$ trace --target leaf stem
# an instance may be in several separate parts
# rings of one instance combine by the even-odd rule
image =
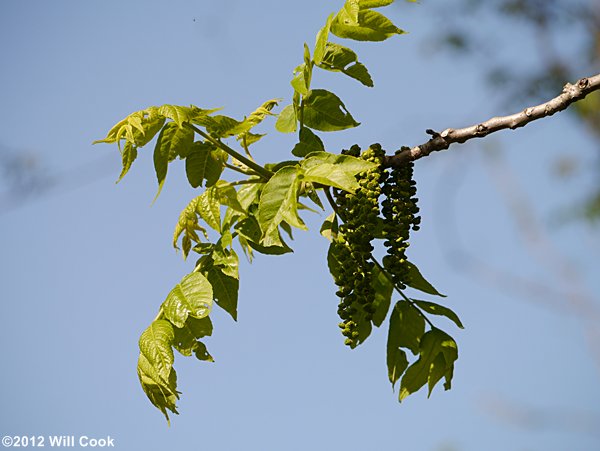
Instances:
[[[218,147],[236,159],[243,163],[267,181],[273,176],[273,173],[265,168],[244,156],[219,140],[214,138],[194,125],[189,123],[184,123],[189,127],[212,144]]]

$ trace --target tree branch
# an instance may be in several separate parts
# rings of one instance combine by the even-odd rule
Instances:
[[[411,148],[405,147],[397,151],[395,155],[386,157],[384,165],[388,167],[399,166],[408,161],[413,161],[427,156],[433,152],[448,149],[452,143],[463,143],[470,139],[484,137],[494,132],[505,129],[514,129],[522,127],[535,120],[550,116],[565,109],[575,102],[583,99],[592,92],[600,89],[600,74],[580,79],[574,84],[567,83],[560,95],[543,104],[527,108],[520,112],[512,115],[492,118],[484,122],[467,127],[458,129],[449,128],[439,133],[430,130],[426,132],[432,135],[431,139],[425,143]]]

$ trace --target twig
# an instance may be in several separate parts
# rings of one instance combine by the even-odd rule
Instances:
[[[411,148],[402,148],[393,156],[386,157],[384,165],[388,167],[400,166],[407,161],[413,161],[427,156],[433,152],[448,149],[452,143],[463,143],[470,139],[484,137],[494,132],[505,129],[514,129],[522,127],[535,120],[550,116],[565,109],[573,103],[583,99],[590,93],[600,89],[600,74],[592,76],[580,79],[574,84],[567,83],[560,95],[543,104],[527,108],[520,112],[512,115],[492,118],[484,122],[467,127],[458,129],[449,128],[439,133],[432,133],[432,138],[425,143]]]

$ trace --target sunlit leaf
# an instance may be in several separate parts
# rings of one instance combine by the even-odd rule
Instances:
[[[313,129],[323,131],[337,131],[355,127],[359,125],[350,114],[341,100],[334,94],[328,91],[321,89],[316,89],[310,91],[304,100],[304,111],[303,116],[305,125]]]
[[[197,350],[200,345],[199,339],[211,335],[213,330],[213,326],[209,317],[199,319],[191,317],[188,317],[185,324],[182,328],[174,328],[174,341],[173,346],[178,352],[185,356],[190,356]]]
[[[207,277],[213,289],[213,295],[218,305],[231,315],[233,319],[237,321],[237,309],[239,285],[239,280],[226,274],[219,268],[213,266],[206,274]]]
[[[298,157],[304,157],[313,152],[324,151],[324,145],[321,139],[308,128],[304,127],[300,130],[299,137],[299,143],[296,144],[292,151],[292,154]]]
[[[373,81],[368,71],[364,65],[358,61],[358,57],[355,52],[348,48],[335,43],[327,43],[326,50],[323,59],[319,65],[322,68],[331,71],[340,71],[353,78],[365,85],[371,87],[373,86]]]
[[[331,14],[328,18],[324,27],[320,29],[317,35],[316,40],[313,58],[314,64],[319,65],[325,53],[326,46],[328,41],[330,30],[331,25],[334,18],[335,14]]]
[[[213,144],[198,141],[193,144],[189,153],[186,159],[186,175],[191,186],[195,188],[202,186],[204,180],[207,186],[215,185],[224,169],[224,164],[218,150]]]
[[[275,126],[278,131],[284,133],[289,133],[296,132],[297,128],[297,122],[298,122],[294,106],[292,105],[288,105],[281,111],[276,122]]]
[[[334,20],[331,27],[331,32],[339,37],[361,41],[382,41],[387,39],[396,34],[406,33],[397,27],[385,16],[375,11],[368,9],[362,9],[358,12],[357,21],[353,21],[342,9],[338,14]]]
[[[188,317],[191,316],[200,319],[208,316],[212,307],[213,297],[213,293],[211,285],[204,275],[195,272],[185,276],[171,291],[163,304],[163,311],[166,318],[177,327],[183,327]]]
[[[163,187],[167,173],[168,164],[178,156],[187,154],[193,143],[194,132],[187,128],[181,128],[172,122],[166,124],[161,131],[158,137],[154,152],[154,165],[159,185],[158,191],[155,198],[157,198]]]
[[[298,206],[297,202],[299,183],[297,167],[284,167],[277,172],[266,184],[261,195],[260,200],[258,214],[257,218],[263,234],[262,240],[260,244],[264,246],[281,246],[281,241],[278,230],[278,226],[284,221],[293,226],[299,228],[306,230],[306,226],[299,217],[297,212]]]

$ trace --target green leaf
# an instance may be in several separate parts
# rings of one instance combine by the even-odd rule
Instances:
[[[181,213],[174,232],[173,239],[173,246],[178,249],[177,243],[180,236],[184,234],[182,242],[183,255],[185,259],[190,251],[192,242],[200,243],[200,239],[196,232],[197,231],[201,231],[207,240],[208,236],[206,230],[198,224],[197,207],[199,197],[197,197],[191,201]]]
[[[297,118],[295,109],[293,105],[288,105],[281,111],[276,122],[275,127],[279,132],[285,133],[289,133],[296,132],[298,119]]]
[[[426,293],[428,294],[435,295],[442,297],[446,297],[445,295],[438,292],[422,275],[417,266],[410,262],[407,262],[408,270],[407,282],[405,283],[410,287]]]
[[[309,83],[306,77],[307,73],[306,66],[304,63],[294,69],[294,76],[290,83],[294,90],[298,93],[302,95],[307,95],[309,90]]]
[[[359,186],[355,178],[349,174],[339,165],[328,163],[323,163],[319,165],[309,168],[304,174],[304,180],[341,189],[353,193]]]
[[[350,114],[341,100],[334,94],[326,90],[320,89],[310,90],[308,95],[304,98],[304,114],[303,112],[304,125],[313,129],[323,131],[337,131],[355,127],[359,125]]]
[[[117,183],[123,179],[123,177],[127,174],[133,163],[137,157],[138,153],[137,151],[137,147],[131,143],[132,142],[127,141],[124,148],[122,152],[122,165],[123,167],[120,175],[117,181]]]
[[[435,385],[442,377],[446,378],[445,388],[449,390],[453,373],[454,363],[458,357],[458,352],[456,343],[449,335],[434,327],[433,329],[424,334],[421,342],[419,359],[407,369],[402,379],[399,400],[401,401],[411,394],[417,391],[428,382],[429,388],[429,395]]]
[[[360,9],[366,9],[382,7],[390,5],[395,1],[393,0],[359,0],[359,5]],[[408,0],[411,1],[417,1],[415,0]]]
[[[308,155],[305,159],[300,162],[301,169],[303,170],[303,181],[319,183],[323,185],[330,186],[350,192],[354,192],[358,187],[355,176],[362,172],[373,169],[376,165],[358,158],[345,155],[336,155],[326,152],[315,152]]]
[[[375,326],[380,327],[384,321],[388,313],[391,301],[391,298],[394,288],[393,284],[384,272],[380,270],[378,266],[375,266],[372,271],[371,285],[375,293],[375,297],[374,306],[376,310],[373,315],[372,321]]]
[[[283,255],[294,251],[286,244],[284,240],[279,237],[279,240],[281,244],[277,245],[264,246],[256,242],[248,241],[248,245],[254,250],[260,253],[267,255]]]
[[[464,327],[459,318],[457,314],[449,308],[435,303],[421,300],[417,300],[413,299],[413,302],[420,308],[426,312],[435,315],[439,315],[444,316],[448,318],[454,322],[459,328],[464,329]]]
[[[408,366],[408,360],[405,351],[404,351],[394,344],[392,335],[391,334],[391,326],[390,328],[390,333],[388,337],[386,358],[388,373],[388,378],[393,388],[399,379]]]
[[[299,134],[299,143],[296,144],[292,151],[292,155],[299,157],[304,157],[313,152],[325,151],[324,145],[321,139],[308,128],[302,127]]]
[[[204,275],[197,273],[192,273],[187,275],[171,290],[162,306],[165,317],[177,327],[183,327],[189,315],[200,319],[208,316],[212,307],[213,297],[213,293],[211,285]]]
[[[338,229],[338,222],[336,213],[332,212],[325,220],[322,225],[320,231],[321,235],[323,236],[331,242],[333,238],[337,233]]]
[[[297,167],[284,167],[275,173],[275,174],[266,184],[260,198],[258,213],[257,218],[260,226],[263,233],[261,243],[264,246],[282,246],[281,239],[279,235],[278,226],[284,221],[293,226],[301,229],[306,230],[306,226],[299,217],[297,212],[298,206],[297,202],[298,196],[298,190],[300,182],[298,178],[298,171]]]
[[[156,368],[152,365],[144,355],[140,353],[138,360],[137,371],[141,386],[147,396],[154,406],[158,408],[164,415],[170,425],[170,421],[167,411],[168,410],[178,415],[176,403],[179,398],[179,394],[176,389],[176,373],[174,369],[171,370],[167,381],[163,380],[158,373]]]
[[[167,382],[171,371],[174,360],[172,346],[174,338],[174,331],[173,326],[169,321],[161,320],[156,320],[140,335],[139,344],[140,352],[155,369],[162,381]]]
[[[341,10],[333,21],[331,28],[331,32],[335,35],[341,38],[351,39],[361,41],[382,41],[387,39],[396,34],[406,33],[397,27],[386,17],[378,12],[367,9],[362,9],[358,12],[357,21],[351,20],[346,13]]]
[[[358,57],[355,52],[348,48],[334,43],[327,43],[325,53],[323,58],[319,65],[320,68],[331,71],[339,71],[357,80],[368,87],[373,87],[373,81],[368,71],[364,65],[358,61]]]
[[[405,351],[400,348],[418,349],[419,341],[424,332],[425,325],[423,318],[419,316],[415,316],[415,312],[410,310],[411,306],[405,301],[400,301],[395,306],[390,317],[387,344],[387,357],[388,377],[393,387],[399,379],[408,366],[408,362]]]
[[[321,62],[325,53],[325,49],[327,44],[330,31],[331,25],[333,21],[335,14],[331,14],[328,18],[324,27],[317,34],[313,58],[314,64],[319,65]]]
[[[238,302],[239,280],[226,274],[220,269],[216,267],[212,267],[206,274],[208,280],[212,286],[214,299],[219,306],[232,316],[232,317],[237,322],[237,306]]]
[[[210,118],[209,123],[205,126],[209,134],[217,138],[225,138],[236,134],[235,130],[242,127],[242,122],[236,120],[236,119],[223,115],[218,115]]]
[[[255,110],[246,118],[235,127],[231,131],[231,133],[239,136],[247,133],[254,127],[261,123],[267,117],[276,115],[270,111],[276,106],[277,106],[281,99],[272,99],[265,102]]]
[[[155,199],[159,196],[165,181],[167,173],[168,164],[178,156],[189,153],[189,150],[193,143],[194,133],[191,129],[178,127],[175,123],[167,123],[160,132],[154,151],[154,164],[159,186]]]
[[[220,204],[220,200],[215,185],[206,189],[201,195],[197,197],[196,211],[201,218],[212,228],[217,232],[221,232]]]
[[[180,128],[182,128],[184,123],[190,122],[195,115],[198,115],[199,111],[203,111],[196,107],[186,107],[182,106],[165,104],[158,108],[158,111],[161,116],[171,119]]]
[[[229,207],[238,212],[245,214],[246,210],[241,204],[238,198],[238,194],[234,186],[230,183],[221,180],[213,188],[217,194],[218,200],[221,205]]]
[[[191,317],[188,317],[185,324],[182,328],[174,328],[174,348],[180,353],[185,356],[190,356],[199,348],[200,344],[197,340],[206,336],[212,335],[213,327],[212,323],[209,317],[199,319]]]
[[[203,181],[206,180],[206,186],[212,186],[218,181],[224,169],[224,164],[226,160],[223,155],[222,151],[209,143],[198,141],[193,144],[189,153],[186,159],[186,174],[190,185],[194,188],[202,186]]]

